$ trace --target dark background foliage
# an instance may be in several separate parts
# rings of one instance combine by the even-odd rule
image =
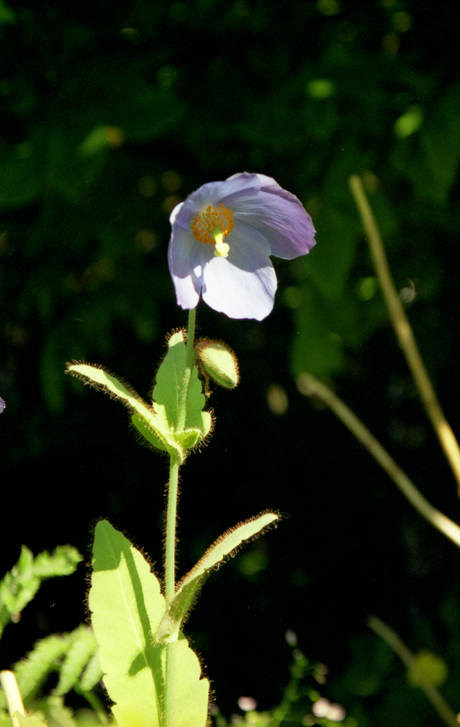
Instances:
[[[147,396],[168,331],[185,324],[186,316],[176,305],[166,259],[170,210],[197,186],[247,169],[270,175],[305,202],[317,229],[317,246],[306,259],[275,262],[280,284],[274,313],[263,322],[229,320],[200,304],[198,316],[199,333],[228,341],[239,357],[242,381],[235,393],[216,391],[209,400],[218,417],[211,444],[188,460],[182,476],[179,570],[182,574],[223,530],[269,506],[287,515],[280,527],[246,549],[210,579],[187,628],[204,661],[222,711],[230,715],[242,693],[253,695],[263,710],[277,703],[288,678],[289,651],[283,633],[293,628],[304,653],[329,665],[329,695],[341,700],[362,725],[433,723],[423,696],[407,685],[402,668],[364,624],[370,612],[394,626],[413,651],[426,647],[444,656],[450,673],[443,692],[459,710],[458,550],[419,518],[388,479],[328,411],[313,407],[295,388],[296,375],[305,370],[327,379],[375,432],[432,503],[457,520],[460,514],[454,483],[427,422],[386,316],[347,181],[351,172],[363,175],[383,234],[398,289],[416,291],[408,312],[425,360],[451,424],[459,432],[458,320],[460,99],[457,28],[452,4],[393,0],[287,0],[244,0],[28,2],[0,0],[0,318],[0,393],[8,405],[1,418],[1,567],[11,568],[23,542],[36,552],[69,541],[89,557],[90,530],[97,517],[108,517],[161,565],[163,491],[168,462],[136,444],[121,407],[63,375],[66,360],[82,359],[107,365]],[[85,567],[78,575],[46,584],[18,626],[10,626],[1,645],[1,668],[17,660],[36,639],[52,631],[71,629],[85,618]],[[275,414],[268,395],[275,385],[283,389],[289,405],[284,414]]]

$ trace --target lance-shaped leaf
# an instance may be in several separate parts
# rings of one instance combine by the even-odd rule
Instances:
[[[155,448],[159,449],[163,451],[168,451],[168,447],[166,445],[164,440],[159,437],[156,430],[149,426],[145,420],[137,414],[133,414],[131,418],[132,423],[138,432],[142,437],[144,439]]]
[[[269,526],[279,520],[279,516],[271,512],[267,512],[249,520],[245,521],[230,529],[214,542],[194,567],[178,584],[175,596],[171,602],[162,619],[155,638],[158,643],[168,643],[177,639],[182,624],[193,604],[205,578],[211,570],[220,564],[230,556],[235,554],[239,547],[246,541],[259,535]]]
[[[146,431],[152,431],[151,439],[146,438],[154,445],[175,455],[182,462],[184,458],[184,453],[181,447],[172,434],[163,410],[156,411],[155,406],[150,406],[128,385],[115,376],[99,366],[82,363],[80,364],[68,364],[66,371],[79,378],[92,387],[102,390],[121,402],[136,418],[133,422],[137,427],[137,417],[141,420]]]
[[[168,341],[168,351],[157,372],[156,381],[152,394],[154,401],[155,410],[159,414],[162,406],[170,427],[176,431],[178,417],[183,375],[186,361],[186,348],[184,338],[185,333],[181,330],[171,335]],[[196,367],[193,366],[188,393],[185,426],[185,430],[200,430],[202,439],[210,432],[212,424],[211,413],[203,411],[206,401],[202,391],[202,387]],[[190,435],[191,442],[195,435]]]
[[[165,600],[161,593],[159,583],[143,555],[105,520],[96,525],[93,553],[93,569],[89,599],[89,607],[92,614],[92,623],[99,649],[99,659],[104,675],[103,680],[110,698],[115,703],[112,708],[118,727],[159,727],[162,723],[165,647],[154,643],[153,639],[165,610]],[[176,703],[175,716],[175,727],[204,727],[206,722],[209,681],[200,678],[201,669],[197,657],[189,647],[184,636],[177,641],[174,689]]]

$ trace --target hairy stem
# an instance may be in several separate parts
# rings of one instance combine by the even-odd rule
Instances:
[[[193,365],[195,327],[196,313],[196,309],[190,309],[189,314],[187,335],[186,358],[185,367],[181,384],[182,387],[180,395],[178,421],[176,430],[181,431],[185,428],[187,408],[187,400]]]
[[[175,592],[176,546],[176,533],[178,498],[179,468],[180,464],[178,459],[171,455],[170,462],[170,472],[167,499],[165,556],[165,591],[166,605],[168,606],[174,598]],[[177,427],[177,431],[181,431],[185,428],[187,408],[187,400],[191,378],[193,362],[193,354],[196,310],[192,308],[189,312],[187,338],[186,359],[181,386]],[[166,651],[165,696],[165,727],[174,727],[175,715],[175,642],[167,643]]]
[[[168,488],[167,504],[166,525],[165,564],[165,594],[167,605],[173,599],[175,591],[175,560],[176,538],[177,505],[178,497],[179,463],[178,459],[171,457],[170,464],[170,474]]]

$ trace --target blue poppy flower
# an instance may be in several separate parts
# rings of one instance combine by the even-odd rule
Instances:
[[[286,259],[292,259],[308,253],[315,243],[315,230],[311,219],[297,197],[281,188],[274,179],[263,175],[243,172],[224,181],[205,184],[187,197],[185,201],[175,207],[170,218],[172,229],[168,252],[169,269],[173,280],[178,304],[185,309],[195,308],[201,296],[210,307],[235,319],[247,318],[261,320],[271,312],[277,287],[276,275],[270,259],[271,254]]]

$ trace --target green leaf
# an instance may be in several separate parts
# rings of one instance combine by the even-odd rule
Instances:
[[[99,656],[104,675],[104,683],[110,697],[115,703],[112,710],[119,727],[160,726],[163,700],[164,666],[165,648],[153,642],[152,634],[156,633],[165,609],[165,601],[160,591],[160,585],[143,555],[105,520],[96,525],[93,555],[93,571],[89,596],[89,607],[92,614],[92,622],[99,648]],[[174,727],[203,727],[206,722],[209,683],[200,677],[200,667],[198,659],[183,636],[177,643],[175,682],[176,708]]]
[[[197,370],[193,369],[189,391],[185,432],[174,433],[177,421],[180,391],[180,386],[185,364],[185,347],[182,331],[170,336],[168,351],[159,369],[153,394],[154,400],[151,407],[143,401],[133,389],[118,378],[101,367],[88,364],[68,364],[66,371],[94,387],[103,391],[121,402],[132,414],[131,420],[136,429],[149,444],[158,449],[169,452],[183,462],[185,457],[184,450],[192,448],[206,437],[212,427],[212,418],[210,412],[204,412],[205,398],[202,392]]]
[[[156,378],[156,383],[152,393],[156,412],[162,406],[170,427],[175,429],[177,425],[182,380],[186,359],[186,348],[184,338],[184,332],[181,330],[171,335],[168,341],[168,351],[159,368]],[[209,412],[203,412],[206,401],[203,394],[196,367],[193,367],[188,395],[185,429],[198,429],[202,434],[202,438],[208,434],[211,428],[212,422]]]
[[[53,634],[37,642],[31,652],[27,654],[27,658],[18,663],[15,668],[15,672],[23,700],[26,702],[36,695],[41,685],[46,679],[51,672],[57,668],[60,660],[67,650],[70,642],[69,635],[59,636]]]
[[[79,688],[83,691],[89,691],[92,689],[101,681],[103,674],[100,664],[99,658],[96,652],[90,659],[84,670],[79,683]]]
[[[242,543],[259,535],[270,525],[279,520],[279,516],[273,512],[268,512],[243,522],[230,529],[216,540],[190,572],[180,581],[174,598],[164,615],[155,637],[158,643],[167,643],[176,640],[182,624],[191,608],[199,590],[210,570],[216,567],[229,557],[235,553]]]
[[[70,635],[71,642],[65,656],[60,672],[59,681],[57,686],[53,691],[54,695],[63,696],[79,683],[80,676],[90,660],[95,654],[97,647],[96,640],[93,632],[85,626],[81,626]]]
[[[54,695],[40,700],[34,705],[34,713],[35,718],[43,719],[45,723],[53,727],[77,727],[77,723],[70,708],[65,705],[62,697]]]
[[[73,688],[88,689],[92,688],[102,677],[100,666],[97,671],[97,663],[92,665],[97,647],[94,635],[87,627],[82,625],[69,634],[57,635],[51,635],[37,642],[31,652],[15,666],[15,672],[22,697],[28,708],[32,698],[36,707],[36,697],[42,685],[53,671],[58,671],[60,675],[59,682],[52,695],[45,700],[60,708],[62,701],[61,696]],[[87,675],[90,664],[92,673]],[[90,687],[88,679],[93,680]],[[79,678],[83,671],[83,677]]]
[[[32,600],[40,585],[40,580],[33,575],[33,555],[27,547],[22,545],[20,558],[17,563],[10,572],[6,574],[0,584],[0,631],[8,623],[11,617],[20,613],[27,604]]]
[[[175,652],[175,698],[174,727],[205,727],[207,720],[210,681],[201,677],[202,668],[199,660],[193,650],[189,647],[188,642],[184,634],[180,632],[178,641],[174,644]]]
[[[152,396],[157,406],[162,406],[170,427],[175,428],[178,420],[179,403],[182,383],[182,379],[185,366],[186,354],[183,331],[179,331],[171,335],[168,341],[168,350],[158,370]]]
[[[132,423],[138,432],[147,442],[155,448],[167,452],[168,450],[163,439],[159,437],[156,430],[149,426],[143,418],[136,414],[133,414],[131,418]]]
[[[37,592],[43,580],[57,576],[70,574],[74,572],[78,563],[83,559],[76,549],[70,546],[60,546],[51,554],[46,551],[42,552],[34,559],[32,552],[27,547],[22,546],[20,558],[18,562],[0,583],[0,633],[13,616],[17,616],[33,598]]]
[[[138,412],[147,419],[154,416],[154,412],[145,404],[131,387],[120,380],[119,378],[105,370],[100,366],[92,365],[83,363],[81,364],[68,364],[66,372],[71,374],[81,379],[85,383],[103,391]]]
[[[160,585],[143,556],[118,532],[105,520],[96,525],[93,553],[93,570],[89,595],[89,608],[92,614],[92,623],[99,648],[99,658],[104,674],[104,683],[110,697],[115,703],[112,710],[119,725],[149,724],[153,727],[160,724],[162,683],[161,651],[152,647],[151,633],[157,627],[166,606],[160,591]]]
[[[181,432],[177,432],[175,436],[182,446],[186,449],[191,449],[197,445],[203,438],[203,433],[198,429],[187,429]]]
[[[35,716],[24,716],[17,712],[15,712],[13,716],[16,718],[20,726],[21,727],[48,727],[47,725]]]
[[[43,551],[36,556],[33,567],[34,574],[42,579],[59,576],[69,575],[74,572],[79,562],[83,561],[83,556],[72,546],[65,545],[61,546],[57,546],[51,554],[47,551]]]
[[[119,400],[136,418],[131,420],[139,430],[138,418],[142,419],[146,425],[142,429],[152,430],[154,436],[150,439],[146,437],[150,443],[173,454],[179,458],[182,463],[184,459],[184,454],[181,448],[172,435],[168,422],[160,408],[148,406],[130,386],[126,384],[117,377],[99,366],[82,363],[83,364],[68,364],[66,372],[79,378],[87,384],[108,394],[113,398]],[[156,440],[160,440],[161,446],[157,445]],[[141,434],[146,435],[141,430]]]

